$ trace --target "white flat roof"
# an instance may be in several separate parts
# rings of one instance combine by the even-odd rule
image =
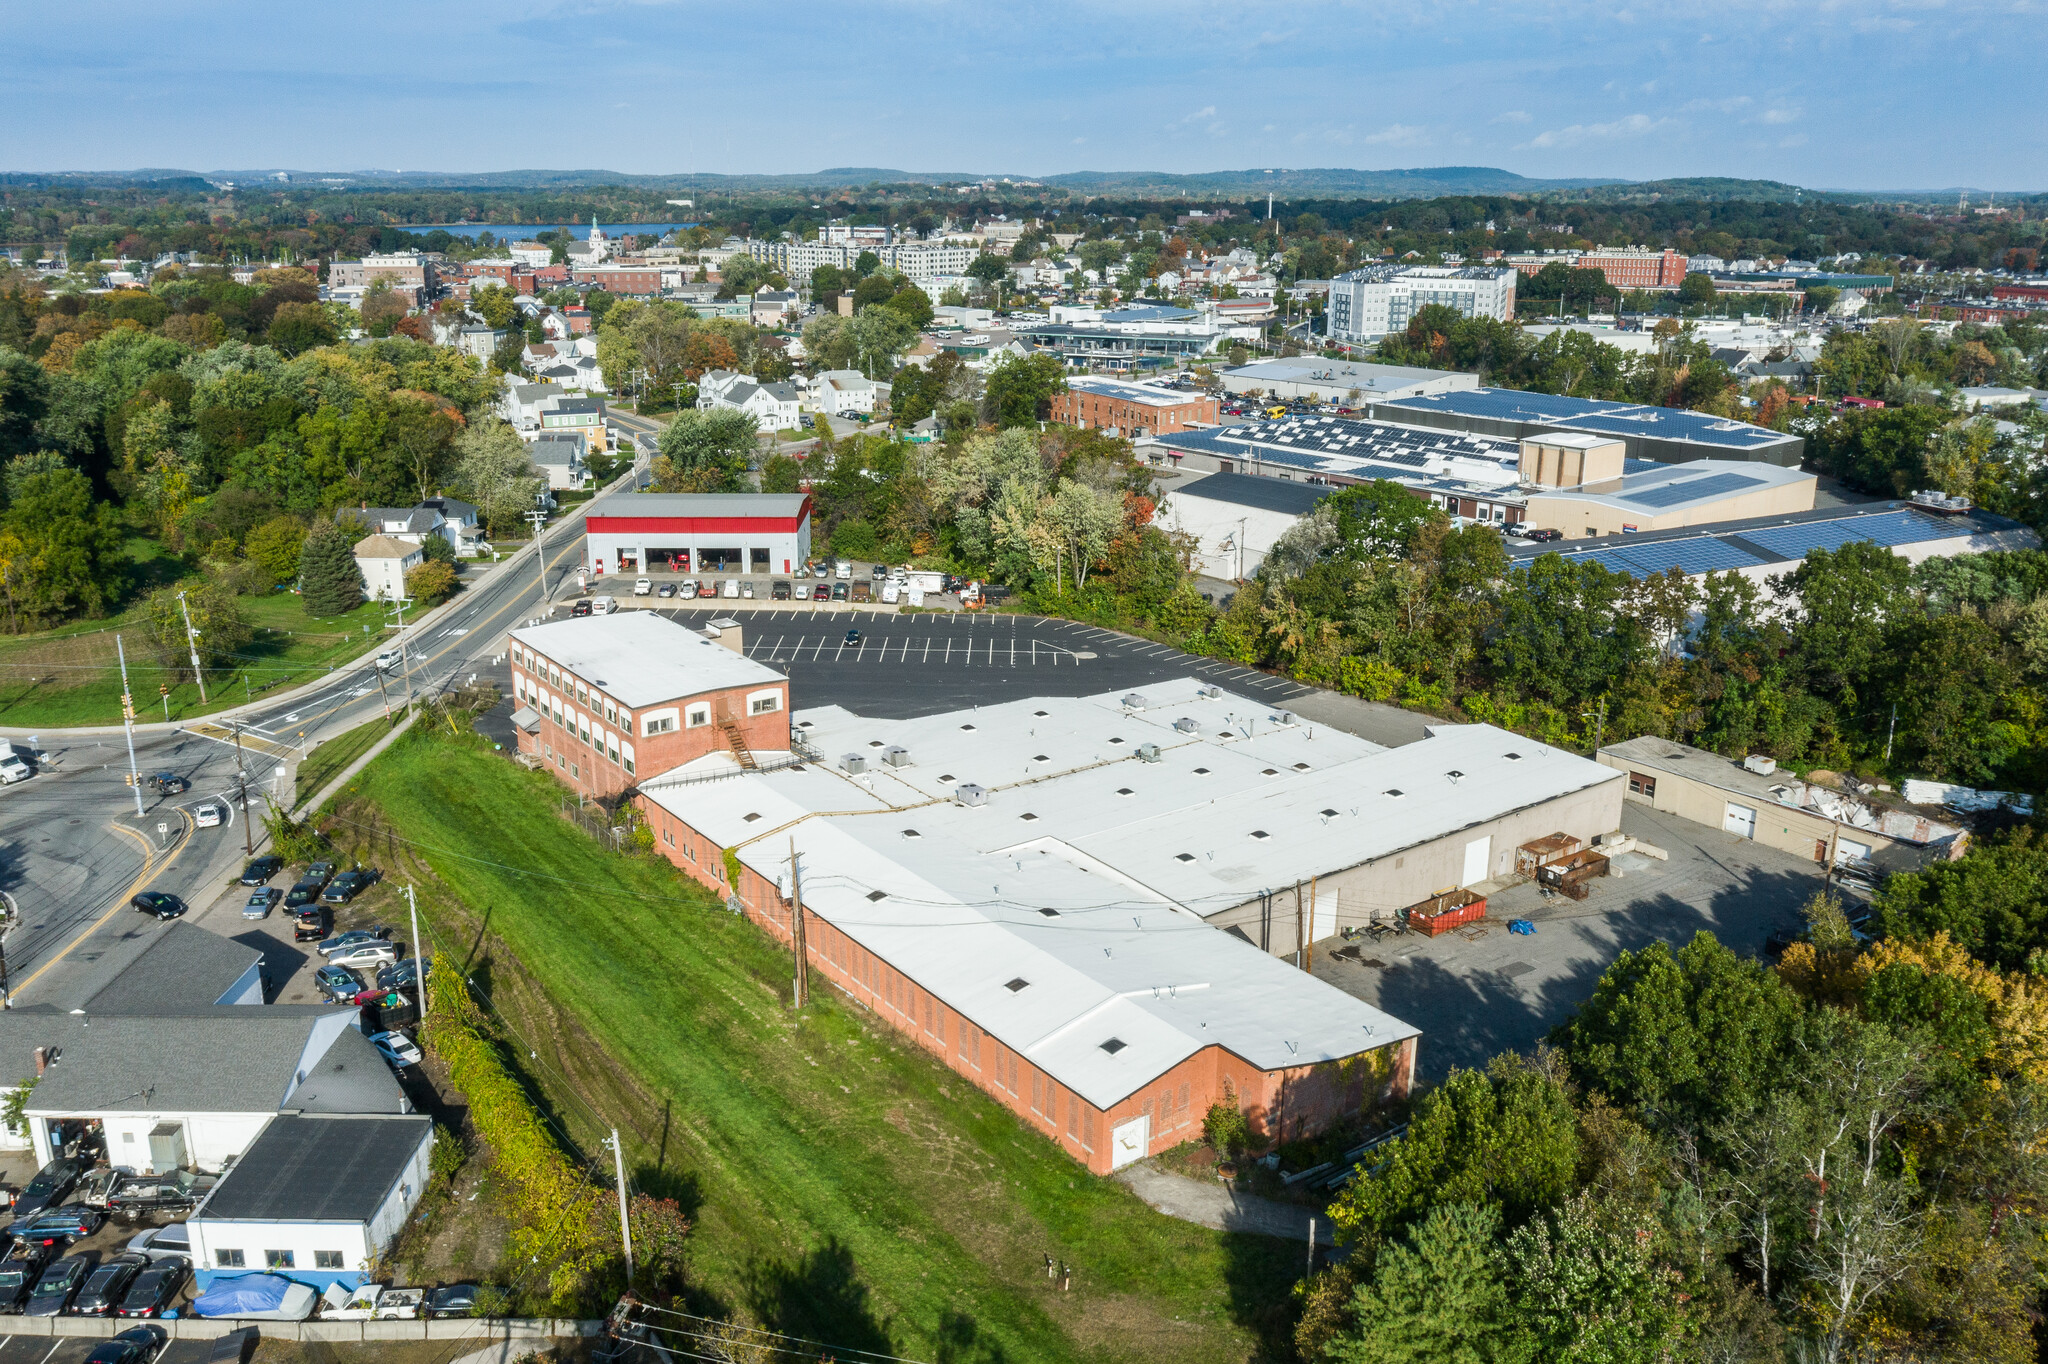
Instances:
[[[791,839],[802,858],[806,906],[1097,1106],[1108,1107],[1211,1043],[1269,1070],[1340,1058],[1417,1035],[1417,1030],[1207,924],[1204,917],[1295,881],[1357,865],[1623,774],[1485,725],[1438,727],[1427,740],[1390,751],[1339,731],[1283,719],[1273,708],[1236,694],[1200,695],[1192,677],[1144,687],[1142,707],[1125,707],[1124,694],[1029,700],[905,721],[866,719],[835,707],[797,713],[798,728],[827,762],[708,783],[643,784],[644,794],[787,890]],[[987,789],[986,805],[963,805],[955,797],[964,782]],[[891,744],[909,749],[911,766],[885,766],[881,756]],[[868,759],[859,776],[841,769],[848,752]],[[1138,758],[1140,744],[1157,744],[1158,762]]]
[[[599,616],[576,618],[513,630],[510,636],[633,709],[710,691],[786,682],[785,676],[653,611],[634,610]]]

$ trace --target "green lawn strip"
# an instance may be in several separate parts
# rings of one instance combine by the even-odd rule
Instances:
[[[232,667],[207,671],[207,700],[202,704],[197,686],[188,680],[171,684],[167,710],[160,689],[170,670],[158,653],[139,609],[113,621],[0,642],[0,725],[58,727],[119,724],[121,685],[113,634],[122,634],[139,722],[192,719],[313,680],[379,643],[391,614],[386,606],[370,602],[343,616],[317,619],[307,615],[299,595],[282,592],[239,601],[256,636],[239,651]],[[51,656],[73,650],[91,652],[77,662]]]
[[[821,986],[801,1024],[787,1011],[787,955],[662,862],[612,855],[555,814],[558,787],[438,728],[413,730],[365,770],[353,791],[370,801],[555,998],[654,1093],[675,1103],[667,1156],[698,1188],[693,1277],[715,1299],[746,1307],[783,1328],[845,1346],[965,1358],[1242,1360],[1259,1349],[1249,1321],[1270,1333],[1283,1318],[1296,1249],[1264,1238],[1221,1235],[1153,1213],[1117,1183],[1092,1177],[982,1093]],[[1048,1252],[1077,1266],[1077,1291],[1063,1297],[1046,1286],[1041,1256]],[[632,1154],[651,1167],[653,1149]]]
[[[402,719],[402,707],[392,720],[381,717],[344,732],[315,746],[300,764],[295,777],[296,792],[299,799],[309,799],[320,791],[349,764],[364,753],[389,731],[396,719]]]

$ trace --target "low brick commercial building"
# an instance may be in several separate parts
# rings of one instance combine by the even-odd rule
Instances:
[[[1050,420],[1086,429],[1098,429],[1117,436],[1135,438],[1216,425],[1219,419],[1219,401],[1214,395],[1161,388],[1153,385],[1092,376],[1070,379],[1066,390],[1053,396],[1050,409]]]
[[[509,639],[519,752],[545,764],[569,787],[592,798],[609,799],[655,774],[706,769],[729,772],[754,767],[765,758],[784,758],[789,750],[788,679],[698,632],[651,611],[578,618],[514,630]]]

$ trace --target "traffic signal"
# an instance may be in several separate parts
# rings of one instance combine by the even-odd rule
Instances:
[[[132,772],[125,774],[125,784],[130,787],[138,786],[139,782],[139,774]]]
[[[168,696],[170,691],[169,684],[160,684],[160,696]]]

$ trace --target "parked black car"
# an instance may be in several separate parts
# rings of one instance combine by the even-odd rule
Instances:
[[[571,617],[586,617],[592,614],[592,602],[587,599],[579,599],[571,607]]]
[[[308,879],[303,879],[288,889],[284,902],[284,908],[289,912],[294,912],[306,906],[316,904],[326,882]]]
[[[118,1316],[151,1318],[160,1316],[176,1298],[190,1275],[191,1261],[183,1256],[171,1256],[151,1263],[134,1277],[118,1309]]]
[[[61,1202],[89,1169],[85,1161],[72,1157],[60,1157],[46,1165],[35,1175],[14,1202],[13,1209],[16,1226],[22,1225],[23,1220]]]
[[[105,1223],[106,1215],[102,1210],[79,1204],[70,1204],[56,1209],[47,1209],[26,1220],[17,1219],[9,1228],[7,1233],[23,1243],[56,1247],[89,1237]]]
[[[254,858],[247,863],[240,878],[241,885],[256,886],[264,885],[282,869],[284,865],[282,858],[272,855],[265,855]]]
[[[91,1267],[88,1259],[82,1256],[69,1256],[50,1265],[39,1279],[24,1309],[26,1316],[56,1316],[63,1313],[81,1289]]]
[[[322,902],[330,904],[346,904],[378,880],[378,874],[374,869],[344,871],[328,883],[321,896]]]
[[[169,1337],[162,1327],[132,1327],[97,1346],[86,1359],[85,1364],[146,1364],[157,1355]]]
[[[409,958],[377,972],[374,984],[379,991],[413,987],[418,983],[421,958]],[[424,959],[426,975],[430,980],[434,967],[431,953]]]
[[[217,1182],[217,1176],[180,1170],[162,1175],[126,1175],[108,1193],[106,1203],[108,1212],[131,1220],[145,1213],[185,1213],[196,1207]]]
[[[53,1253],[51,1248],[37,1244],[18,1247],[0,1262],[0,1313],[17,1314],[21,1312]]]
[[[333,862],[321,860],[311,863],[301,881],[317,881],[323,886],[335,876],[337,868]]]
[[[187,910],[186,904],[177,896],[160,892],[146,891],[135,896],[131,901],[133,908],[162,920],[170,920],[183,916]]]
[[[294,941],[313,941],[324,940],[332,931],[332,912],[323,906],[309,905],[298,910],[294,917]]]
[[[429,1318],[452,1317],[466,1317],[473,1314],[479,1286],[473,1282],[441,1286],[433,1291],[424,1306],[423,1315]]]
[[[68,1310],[69,1315],[96,1316],[113,1316],[132,1282],[150,1262],[146,1256],[123,1254],[104,1261],[91,1272]]]

